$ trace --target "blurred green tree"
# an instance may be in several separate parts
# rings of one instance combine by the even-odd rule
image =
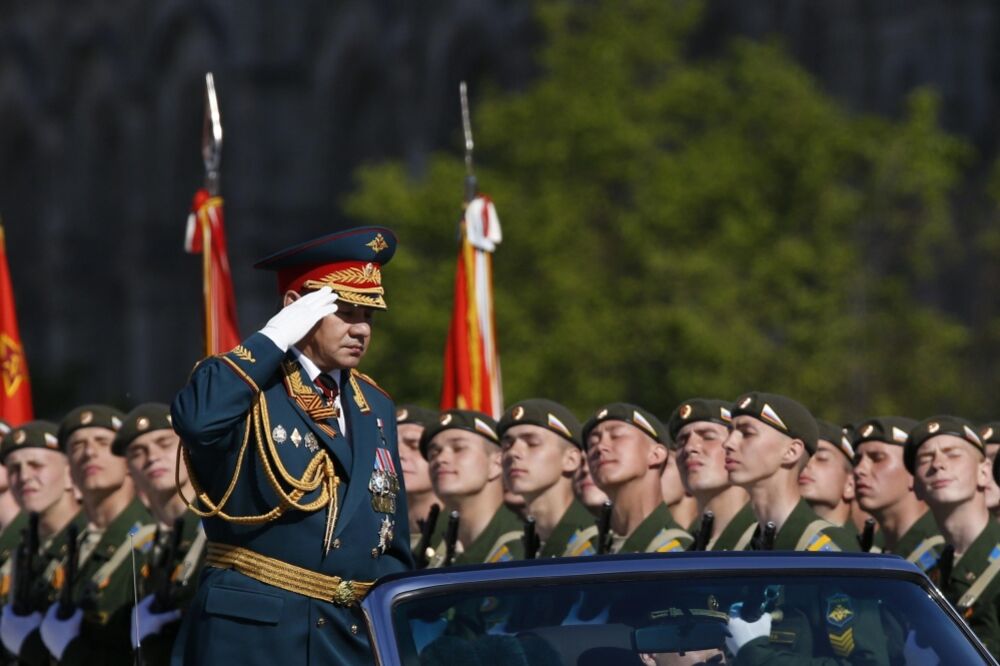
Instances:
[[[949,201],[971,149],[938,129],[936,97],[917,91],[900,121],[854,115],[838,105],[776,45],[735,40],[720,53],[692,57],[691,44],[702,22],[702,3],[655,0],[544,0],[537,8],[545,39],[538,55],[541,74],[527,90],[511,93],[486,91],[477,98],[473,114],[480,182],[497,203],[505,237],[494,258],[498,330],[507,402],[531,396],[550,396],[585,414],[601,403],[627,399],[667,416],[679,401],[697,395],[730,398],[752,388],[795,395],[827,419],[847,420],[877,413],[925,414],[939,409],[982,408],[962,391],[970,333],[954,314],[933,308],[925,294],[954,262],[958,244]],[[400,234],[400,250],[386,274],[391,309],[377,323],[372,357],[366,368],[399,400],[436,404],[440,392],[442,356],[450,310],[464,164],[458,154],[437,154],[417,178],[398,163],[367,166],[357,173],[358,188],[345,205],[360,222],[389,224]]]

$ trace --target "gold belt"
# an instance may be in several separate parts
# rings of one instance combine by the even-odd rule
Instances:
[[[260,582],[298,594],[344,606],[348,606],[360,602],[368,592],[374,582],[352,581],[319,573],[260,554],[248,549],[219,543],[209,542],[207,548],[206,565],[222,569],[232,569]]]

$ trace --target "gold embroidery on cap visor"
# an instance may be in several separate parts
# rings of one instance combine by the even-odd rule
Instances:
[[[302,284],[302,288],[316,290],[325,287],[329,287],[338,294],[340,300],[356,305],[386,310],[387,306],[384,297],[384,289],[381,285],[381,272],[380,267],[372,263],[368,263],[362,268],[354,266],[330,273],[317,280],[307,280]]]

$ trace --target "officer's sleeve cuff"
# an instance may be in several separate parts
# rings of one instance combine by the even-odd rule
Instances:
[[[233,349],[218,356],[226,365],[255,392],[259,392],[259,385],[273,376],[285,354],[271,339],[257,331]]]

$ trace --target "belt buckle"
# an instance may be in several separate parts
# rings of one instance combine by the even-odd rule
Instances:
[[[340,605],[348,606],[354,603],[356,599],[353,582],[348,580],[341,580],[334,589],[333,602]]]

